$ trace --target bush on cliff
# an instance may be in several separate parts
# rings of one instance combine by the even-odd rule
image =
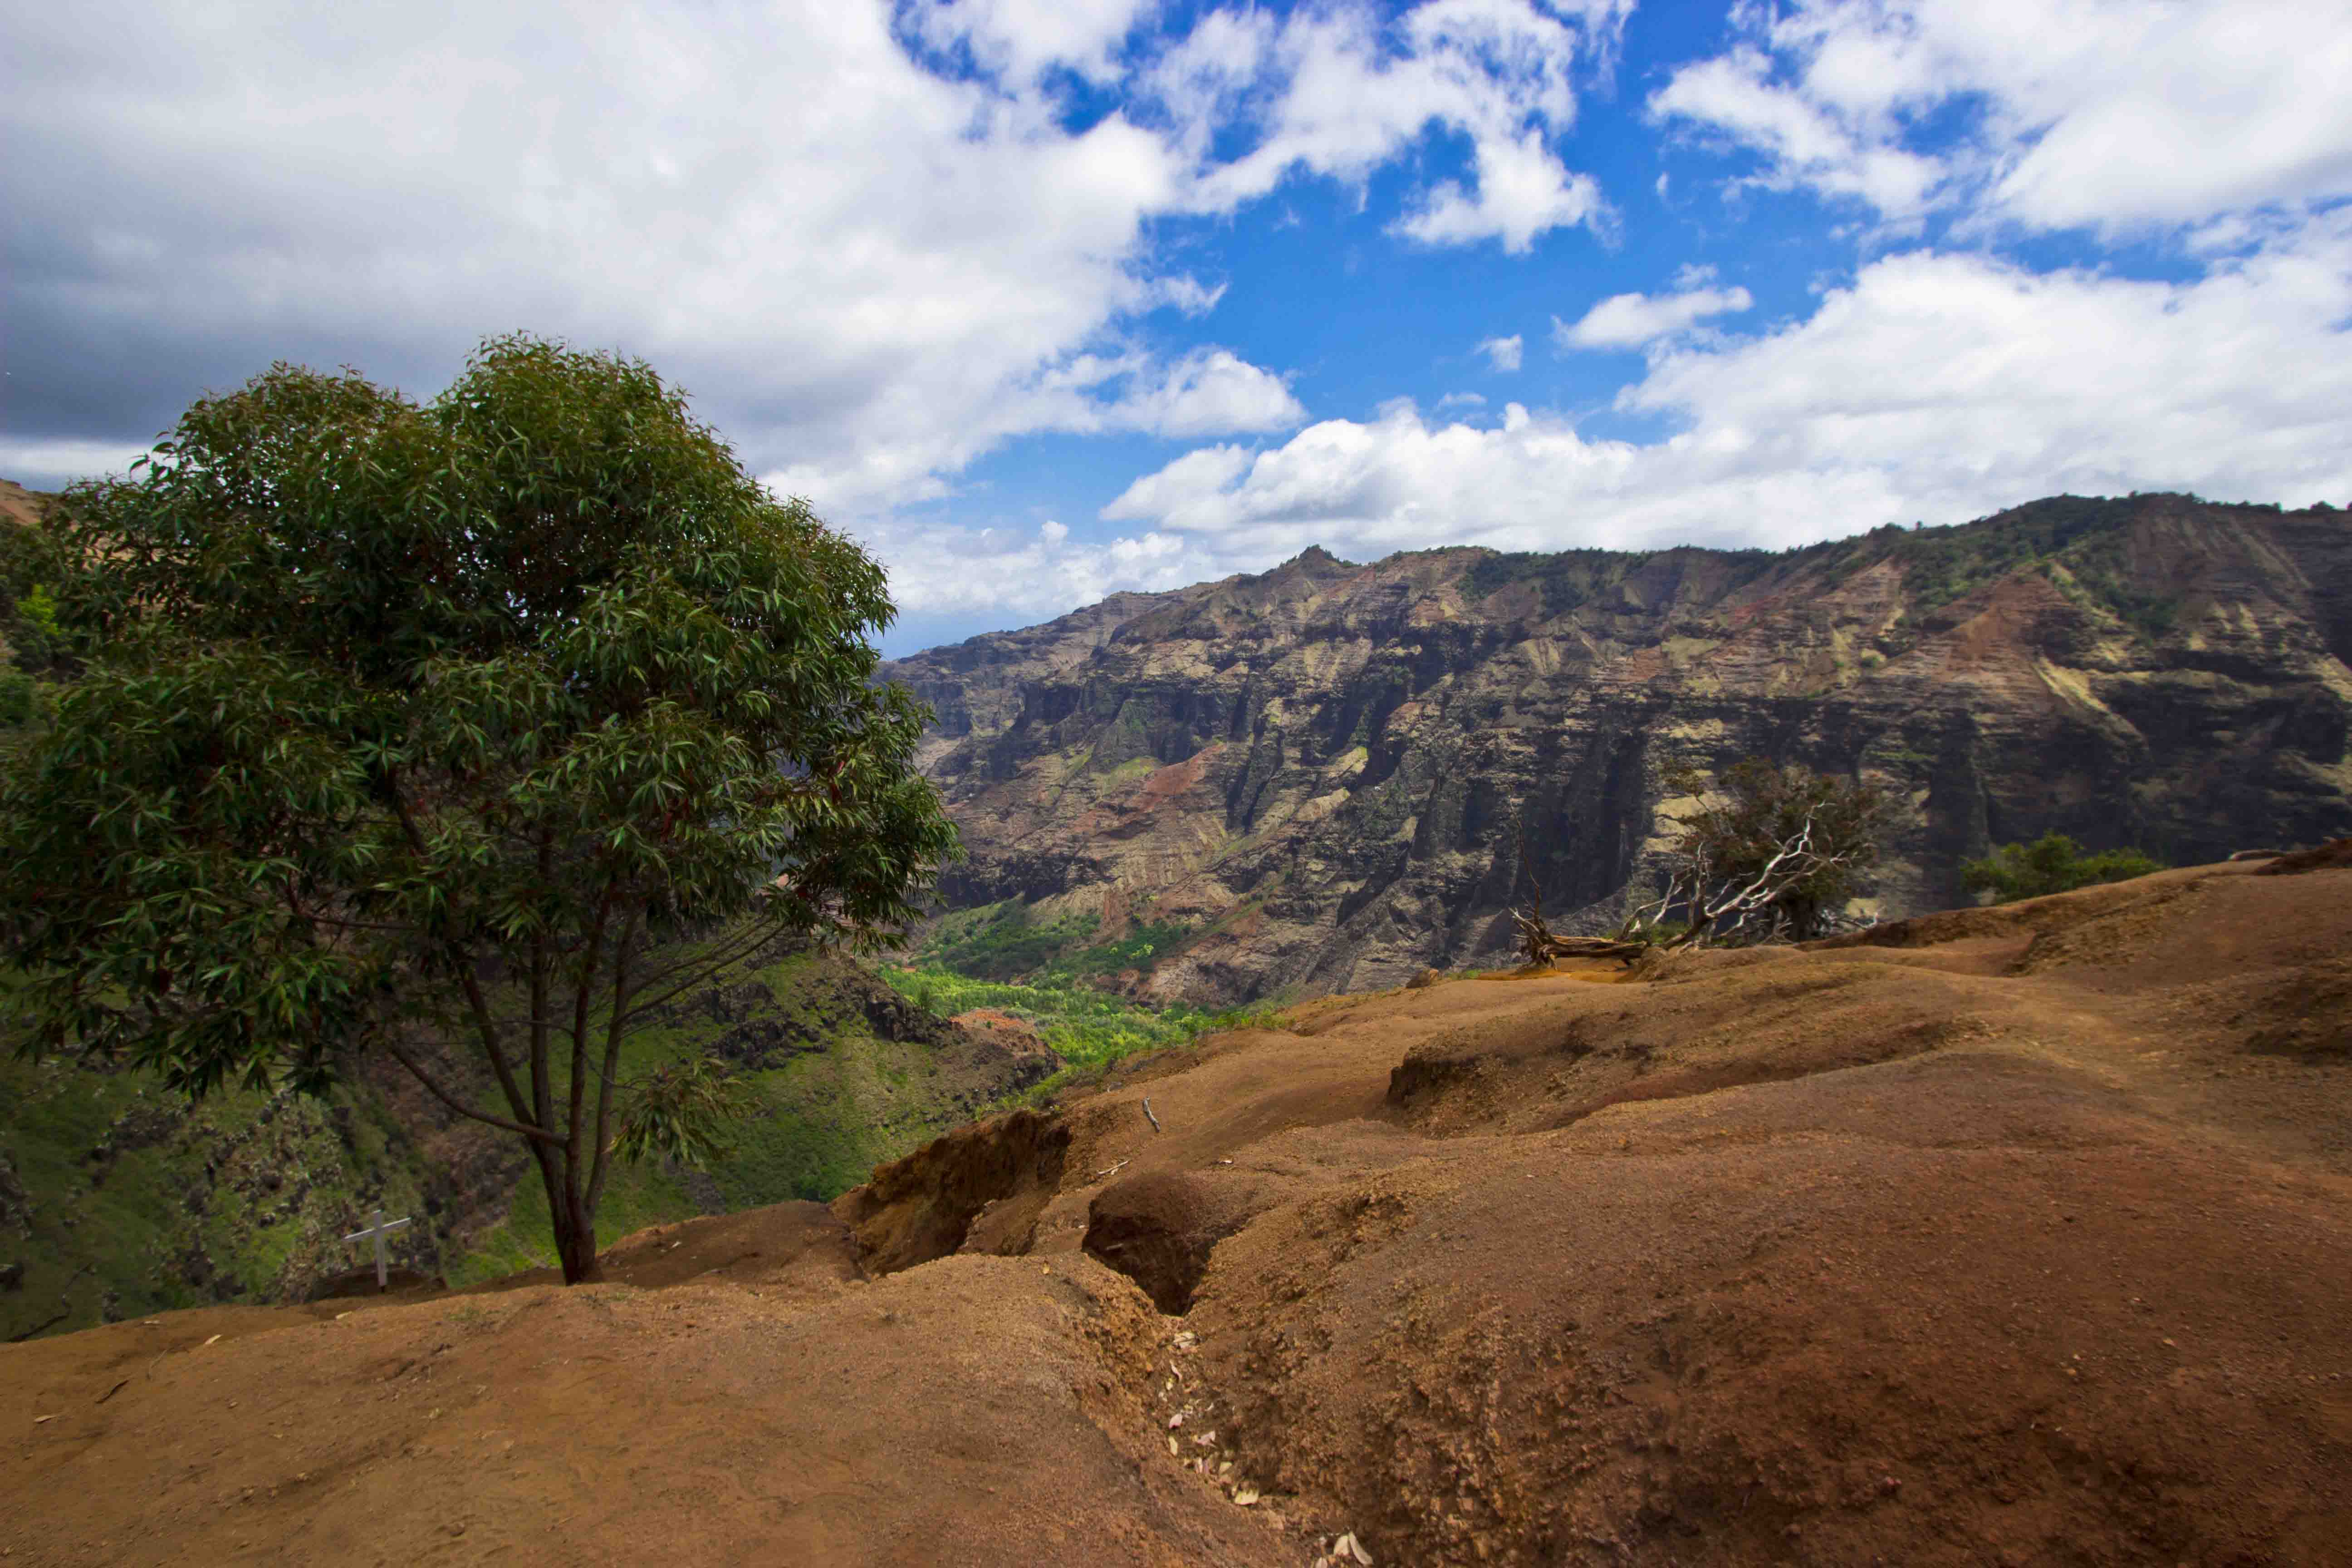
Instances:
[[[2051,834],[2032,844],[2000,845],[1990,858],[1963,863],[1962,885],[1973,894],[1991,893],[1990,902],[2000,903],[2048,895],[2097,884],[2126,880],[2164,869],[2162,863],[2133,849],[2086,853],[2067,835]]]

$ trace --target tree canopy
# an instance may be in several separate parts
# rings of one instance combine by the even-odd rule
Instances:
[[[875,636],[894,616],[879,564],[796,501],[775,500],[647,365],[513,336],[485,342],[451,387],[422,405],[359,378],[279,365],[236,392],[197,402],[129,479],[76,487],[54,509],[53,624],[84,671],[57,700],[53,721],[0,785],[0,904],[18,1005],[37,1045],[124,1054],[194,1094],[231,1080],[323,1089],[365,1050],[393,1055],[448,1106],[524,1138],[543,1178],[567,1279],[593,1272],[593,1216],[619,1130],[635,1152],[689,1152],[708,1140],[664,1117],[730,1100],[697,1075],[621,1084],[621,1041],[647,1008],[788,934],[869,943],[906,921],[956,840],[912,754],[925,715],[904,688],[874,685]]]

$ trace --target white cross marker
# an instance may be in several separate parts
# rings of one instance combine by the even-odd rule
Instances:
[[[380,1207],[371,1210],[372,1223],[370,1226],[346,1236],[345,1240],[352,1241],[372,1237],[373,1242],[374,1261],[380,1294],[387,1289],[388,1283],[384,1233],[410,1223],[407,1216],[388,1222],[383,1220]]]

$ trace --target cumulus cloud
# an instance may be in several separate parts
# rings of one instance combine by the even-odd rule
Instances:
[[[2306,231],[2294,246],[2237,259],[2192,282],[2147,282],[2073,268],[2042,275],[1984,255],[1913,251],[1872,262],[1807,319],[1739,343],[1688,342],[1659,355],[1618,401],[1626,411],[1664,416],[1680,428],[1652,443],[1589,438],[1563,417],[1511,405],[1499,429],[1435,423],[1402,404],[1367,422],[1327,420],[1264,452],[1227,444],[1199,449],[1139,479],[1104,510],[1108,519],[1199,539],[1229,568],[1275,562],[1312,542],[1360,556],[1446,541],[1521,549],[1643,548],[1678,542],[1787,545],[1894,521],[1956,521],[2042,494],[2179,488],[2218,497],[2345,501],[2352,488],[2352,219]]]
[[[1511,373],[1520,369],[1523,362],[1523,339],[1521,335],[1514,334],[1507,337],[1490,337],[1475,344],[1475,351],[1487,356],[1492,369],[1498,373]]]
[[[553,0],[334,8],[255,0],[226,24],[206,5],[91,0],[0,10],[0,57],[42,63],[0,96],[0,198],[11,215],[0,299],[11,336],[1,429],[61,461],[68,443],[142,438],[201,391],[237,384],[276,358],[361,369],[421,395],[443,384],[483,331],[519,327],[645,356],[688,390],[753,466],[835,515],[871,514],[942,496],[979,457],[1038,431],[1140,431],[1182,438],[1293,427],[1305,417],[1279,373],[1227,352],[1157,350],[1141,324],[1150,311],[1213,312],[1224,286],[1162,267],[1150,225],[1171,216],[1230,214],[1295,177],[1360,182],[1439,129],[1473,139],[1470,183],[1425,192],[1410,208],[1418,240],[1526,247],[1549,226],[1591,219],[1597,197],[1553,149],[1574,118],[1570,70],[1622,24],[1613,6],[1539,7],[1527,0],[1432,0],[1392,19],[1345,4],[1276,17],[1253,8],[1211,10],[1168,40],[1151,0],[962,0],[951,5],[708,4],[687,19],[651,1],[601,7],[593,26]],[[1071,121],[1065,72],[1110,89],[1122,108]]]
[[[1260,197],[1299,171],[1358,183],[1432,128],[1465,135],[1472,143],[1473,181],[1442,181],[1423,193],[1392,231],[1423,244],[1455,245],[1494,239],[1517,254],[1551,228],[1605,222],[1607,207],[1591,176],[1568,169],[1553,144],[1575,120],[1573,73],[1580,58],[1611,51],[1631,5],[1542,6],[1525,0],[1428,0],[1391,24],[1368,6],[1307,6],[1278,19],[1265,12],[1213,13],[1144,79],[1173,119],[1186,145],[1203,149],[1221,122],[1252,125],[1259,133],[1246,152],[1203,173],[1195,199],[1217,208]]]
[[[984,406],[974,406],[952,443],[961,464],[1018,436],[1048,433],[1087,435],[1137,433],[1179,440],[1232,432],[1271,432],[1297,426],[1307,416],[1284,380],[1224,349],[1205,346],[1169,361],[1139,350],[1114,355],[1081,353],[997,391]],[[789,464],[768,469],[760,476],[776,492],[822,500],[827,516],[862,516],[946,497],[952,488],[940,471],[938,440],[917,442],[876,430],[854,447],[847,462]]]
[[[1749,310],[1753,300],[1746,289],[1737,286],[1727,289],[1693,288],[1680,292],[1651,296],[1637,292],[1622,293],[1600,301],[1571,325],[1554,319],[1553,339],[1559,348],[1593,350],[1638,348],[1686,331],[1706,317]]]
[[[2163,5],[2111,4],[2111,0],[1798,0],[1786,6],[1745,5],[1737,15],[1742,37],[1729,51],[1680,68],[1648,103],[1657,119],[1703,130],[1761,155],[1760,183],[1858,200],[1887,222],[1903,226],[1941,207],[2039,229],[2085,226],[2115,231],[2189,224],[2216,214],[2352,195],[2352,101],[2340,89],[2352,71],[2352,36],[2338,6],[2312,7],[2305,0],[2174,0]],[[1969,126],[1956,140],[1949,130],[1954,112]]]
[[[1041,621],[1120,591],[1157,591],[1178,587],[1218,574],[1218,557],[1196,542],[1168,532],[1149,530],[1100,542],[1078,541],[1059,522],[1045,522],[1033,536],[996,528],[975,530],[943,522],[890,518],[854,525],[866,545],[891,563],[893,598],[912,617],[935,626],[980,619],[992,626]]]
[[[1167,365],[1113,404],[1095,409],[1101,428],[1134,429],[1169,437],[1193,437],[1213,433],[1268,431],[1296,426],[1306,415],[1283,379],[1220,347],[1197,350]]]
[[[930,47],[943,49],[962,44],[983,69],[1018,83],[1034,82],[1050,68],[1059,66],[1097,83],[1115,80],[1122,72],[1116,59],[1122,44],[1158,6],[1157,0],[957,0],[952,5],[920,0],[909,13],[915,33]]]
[[[1866,122],[1858,124],[1808,99],[1801,90],[1774,83],[1772,58],[1762,50],[1743,49],[1685,68],[1652,98],[1650,108],[1659,117],[1701,122],[1764,154],[1767,167],[1754,183],[1779,189],[1805,184],[1829,195],[1857,197],[1891,221],[1916,221],[1947,178],[1939,161],[1889,144],[1893,131]]]

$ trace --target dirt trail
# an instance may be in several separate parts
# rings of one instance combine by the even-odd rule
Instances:
[[[2239,866],[2178,872],[2009,909],[1956,912],[1807,951],[1696,954],[1634,978],[1602,969],[1333,1000],[1144,1064],[1060,1114],[967,1129],[899,1163],[828,1211],[807,1204],[662,1228],[615,1250],[610,1284],[568,1291],[535,1279],[466,1297],[190,1313],[0,1351],[0,1543],[9,1562],[1311,1563],[1352,1531],[1380,1563],[2352,1564],[2352,868],[2265,876]]]

